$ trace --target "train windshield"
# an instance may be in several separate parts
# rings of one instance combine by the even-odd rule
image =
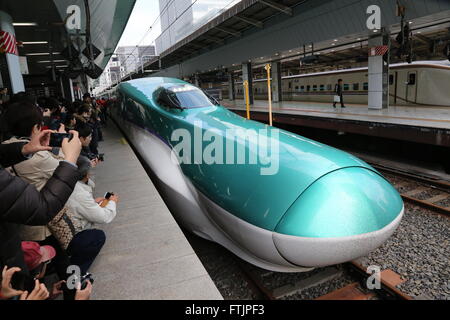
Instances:
[[[208,107],[215,106],[212,102],[202,91],[195,87],[190,85],[178,85],[166,89],[165,92],[166,97],[163,98],[168,106],[171,107],[181,109],[188,109]]]

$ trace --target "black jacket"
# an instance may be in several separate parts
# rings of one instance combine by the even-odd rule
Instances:
[[[335,89],[335,94],[339,96],[342,96],[343,94],[343,89],[342,85],[336,84]]]
[[[21,153],[24,143],[15,143],[17,144],[0,145],[0,257],[0,267],[2,271],[4,265],[11,267],[16,266],[22,268],[25,274],[29,273],[24,262],[18,230],[19,225],[29,225],[34,226],[45,225],[53,219],[64,206],[71,194],[78,179],[78,171],[76,167],[66,162],[61,162],[59,166],[42,190],[38,192],[35,187],[27,183],[21,179],[13,176],[2,168],[7,167],[27,159]]]

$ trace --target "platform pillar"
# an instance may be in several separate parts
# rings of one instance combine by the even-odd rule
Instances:
[[[20,66],[20,61],[19,56],[11,53],[7,53],[5,54],[7,69],[7,73],[4,78],[9,77],[10,88],[13,94],[20,92],[25,91],[25,88]],[[7,13],[3,11],[0,11],[0,30],[6,32],[15,38],[15,31],[12,23],[13,23],[12,17]],[[8,86],[7,82],[5,85]]]
[[[63,75],[62,75],[60,79],[62,86],[63,95],[64,99],[68,100],[72,102],[75,100],[73,89],[73,82],[70,78]]]
[[[368,105],[369,109],[385,109],[389,107],[389,73],[390,51],[390,44],[389,29],[383,28],[382,33],[371,35],[369,37],[369,51],[373,49],[379,48],[387,45],[389,49],[385,55],[374,55],[369,53],[368,64],[368,68],[369,72],[368,76],[369,80]],[[381,50],[380,48],[375,51]]]
[[[195,74],[194,77],[194,84],[196,87],[200,87],[199,75],[197,74]]]
[[[244,82],[247,81],[248,81],[249,89],[249,101],[252,106],[254,102],[253,89],[253,83],[252,64],[250,63],[244,63],[242,66],[242,77]]]
[[[282,88],[281,67],[281,62],[276,62],[272,64],[272,84],[273,82],[272,88],[273,86],[272,93],[272,101],[275,102],[281,102],[282,100]]]
[[[228,91],[229,101],[234,101],[235,99],[235,88],[234,75],[233,73],[229,73],[228,76]]]

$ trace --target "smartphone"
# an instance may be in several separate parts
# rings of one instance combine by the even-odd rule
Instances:
[[[73,137],[73,135],[72,134],[56,133],[52,133],[50,138],[50,142],[49,146],[53,148],[60,148],[62,147],[62,143],[65,138],[68,138],[70,141]]]
[[[104,162],[104,158],[105,154],[100,154],[98,155],[98,159],[100,162]]]
[[[18,290],[26,290],[31,293],[34,288],[35,284],[34,280],[28,275],[21,271],[13,274],[11,281],[11,283],[12,287]]]
[[[110,198],[115,194],[111,192],[107,192],[104,197],[106,200],[110,200]]]

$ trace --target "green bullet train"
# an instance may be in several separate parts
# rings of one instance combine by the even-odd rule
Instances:
[[[383,176],[363,161],[349,154],[298,135],[243,118],[228,110],[197,87],[178,79],[153,77],[134,80],[120,84],[113,94],[115,102],[110,111],[111,116],[151,170],[152,179],[176,220],[196,235],[218,243],[248,262],[265,269],[280,272],[302,272],[314,268],[343,263],[365,255],[383,244],[394,232],[399,225],[404,213],[404,205],[399,194]]]

